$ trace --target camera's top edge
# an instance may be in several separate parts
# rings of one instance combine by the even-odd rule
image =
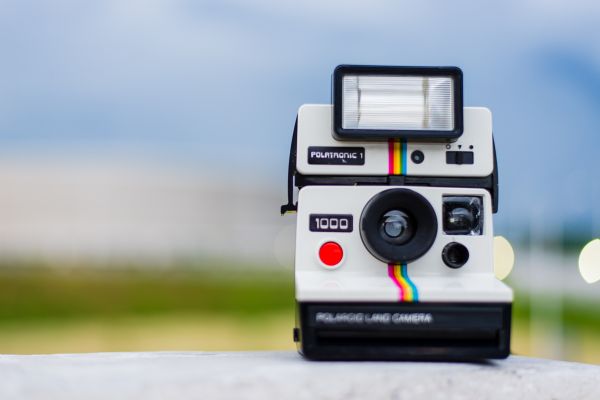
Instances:
[[[449,75],[455,76],[462,79],[462,70],[456,66],[402,66],[380,65],[339,64],[341,65],[336,66],[333,72],[334,77],[340,74],[358,73],[361,74],[369,73],[387,75],[387,74],[394,75],[404,75],[409,76],[426,75],[430,76]]]

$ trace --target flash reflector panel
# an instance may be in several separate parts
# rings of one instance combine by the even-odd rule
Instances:
[[[463,132],[462,75],[461,69],[454,67],[386,67],[341,65],[334,72],[334,130],[339,139],[362,139],[408,138],[424,140],[450,140],[458,138]]]
[[[440,130],[448,131],[454,129],[453,81],[450,77],[396,76],[381,76],[352,74],[343,77],[343,94],[342,101],[343,105],[342,128],[348,129]]]

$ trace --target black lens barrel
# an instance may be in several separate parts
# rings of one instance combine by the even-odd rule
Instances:
[[[429,201],[422,195],[412,190],[404,188],[395,188],[383,191],[372,197],[364,208],[360,220],[360,230],[361,238],[365,246],[373,256],[386,263],[404,263],[414,261],[426,253],[431,247],[437,235],[437,216]],[[395,240],[385,233],[385,222],[405,224],[405,230],[399,236],[400,240]],[[393,233],[395,227],[390,227],[389,232]]]
[[[459,268],[466,264],[469,258],[469,252],[467,248],[462,244],[457,242],[451,242],[444,247],[442,251],[442,259],[445,264],[449,267],[455,269]]]

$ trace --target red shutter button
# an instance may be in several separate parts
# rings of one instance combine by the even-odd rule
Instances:
[[[323,264],[330,267],[334,267],[339,264],[342,260],[344,255],[342,247],[336,242],[331,241],[325,243],[320,247],[319,252],[319,258]]]

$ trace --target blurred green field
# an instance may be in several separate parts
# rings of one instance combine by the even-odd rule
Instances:
[[[54,268],[46,266],[5,266],[0,269],[0,353],[20,354],[113,351],[170,350],[249,350],[294,349],[291,334],[294,318],[293,276],[291,271],[272,271],[224,267],[219,268],[193,267],[164,269],[156,268]],[[517,292],[513,313],[513,352],[518,354],[551,357],[558,352],[544,351],[559,346],[560,358],[600,364],[600,315],[597,311],[598,305],[567,298],[562,300],[560,310],[543,308],[543,304],[555,304],[554,299],[536,298],[533,316],[530,295]]]
[[[104,269],[82,268],[0,268],[0,324],[37,320],[87,318],[114,318],[128,316],[153,316],[174,312],[179,313],[226,314],[242,318],[267,313],[289,311],[293,310],[293,277],[291,271],[237,270],[231,268],[163,269],[156,268],[136,269],[118,268]]]
[[[205,267],[168,269],[152,268],[140,269],[123,267],[106,269],[27,266],[0,268],[0,353],[14,353],[18,354],[142,350],[233,350],[294,348],[290,337],[294,321],[293,280],[291,271],[237,270],[216,265],[209,269]]]

